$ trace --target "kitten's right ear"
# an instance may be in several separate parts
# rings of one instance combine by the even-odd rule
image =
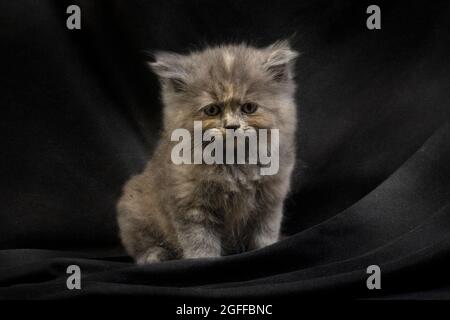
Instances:
[[[298,52],[292,49],[288,40],[283,40],[282,41],[278,41],[272,44],[266,48],[266,52],[267,56],[264,65],[265,69],[270,72],[275,80],[280,82],[284,80],[291,79],[293,76],[294,70],[294,61],[299,56]]]
[[[155,62],[149,62],[149,66],[153,71],[160,79],[163,84],[170,86],[173,90],[177,92],[185,90],[187,81],[189,76],[185,60],[185,56],[179,54],[167,52],[157,52],[153,54]]]

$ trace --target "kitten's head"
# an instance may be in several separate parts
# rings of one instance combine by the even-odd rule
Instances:
[[[194,121],[202,121],[204,130],[214,128],[220,130],[241,128],[245,130],[251,128],[258,129],[263,128],[268,129],[295,130],[296,114],[294,99],[295,84],[293,78],[293,67],[297,52],[291,49],[288,41],[279,41],[265,48],[257,48],[243,44],[213,47],[186,55],[164,52],[160,52],[155,55],[156,61],[149,64],[160,79],[162,84],[162,94],[164,105],[164,121],[165,129],[169,131],[178,128],[192,129]]]

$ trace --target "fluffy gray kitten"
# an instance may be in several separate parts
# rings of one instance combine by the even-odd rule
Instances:
[[[144,171],[127,182],[117,206],[121,239],[127,251],[140,264],[144,264],[173,259],[212,257],[261,248],[278,241],[282,216],[283,202],[290,188],[290,178],[295,161],[296,106],[294,101],[295,85],[293,78],[293,65],[297,54],[286,41],[279,41],[265,48],[257,48],[244,44],[213,47],[186,55],[164,52],[156,53],[156,62],[150,63],[151,69],[158,75],[162,85],[162,95],[164,107],[164,121],[162,135],[154,152]],[[192,132],[194,121],[202,121],[204,130],[214,128],[223,132],[227,128],[279,129],[279,172],[274,175],[261,175],[257,165],[201,164],[174,164],[171,160],[171,151],[174,144],[170,137],[174,129],[184,128]]]

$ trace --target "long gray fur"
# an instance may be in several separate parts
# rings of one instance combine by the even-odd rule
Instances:
[[[150,67],[161,79],[164,110],[164,123],[162,135],[152,157],[142,173],[131,178],[126,184],[117,206],[121,239],[127,251],[141,265],[170,259],[212,257],[261,248],[278,241],[284,200],[289,191],[291,174],[295,163],[296,106],[294,96],[296,86],[293,77],[293,65],[297,54],[286,41],[279,41],[265,48],[257,48],[244,44],[213,47],[186,55],[164,52],[157,53],[155,62],[150,63]],[[176,165],[171,162],[171,150],[174,144],[169,140],[173,129],[184,128],[193,131],[193,121],[202,121],[204,129],[213,128],[223,131],[230,119],[237,121],[242,128],[252,128],[279,129],[280,141],[280,169],[276,175],[261,176],[256,165],[230,165],[224,164]],[[212,103],[219,103],[224,106],[224,111],[216,117],[209,117],[198,110]],[[253,102],[260,106],[254,114],[244,116],[238,107],[246,102]]]

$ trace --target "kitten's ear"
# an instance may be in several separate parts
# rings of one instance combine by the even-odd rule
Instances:
[[[295,60],[299,55],[297,51],[293,50],[287,40],[279,41],[272,44],[265,49],[266,53],[266,59],[264,63],[264,67],[271,73],[275,81],[281,82],[293,78]]]
[[[161,81],[164,85],[168,85],[176,91],[184,91],[186,87],[186,83],[189,75],[187,68],[186,61],[186,57],[182,55],[174,53],[166,52],[157,52],[153,54],[155,61],[148,64],[153,71],[159,77]]]

